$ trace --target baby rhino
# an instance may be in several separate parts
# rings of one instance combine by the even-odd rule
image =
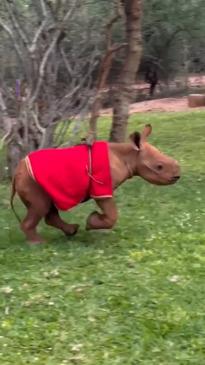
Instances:
[[[150,125],[146,125],[141,134],[137,132],[131,134],[127,143],[110,143],[102,141],[96,142],[91,146],[81,144],[73,147],[58,149],[48,149],[32,152],[18,164],[13,180],[12,186],[11,205],[13,210],[13,199],[16,191],[27,209],[27,213],[20,226],[28,241],[35,243],[44,242],[37,232],[36,227],[43,217],[47,224],[61,230],[68,236],[76,234],[79,224],[69,224],[62,220],[59,214],[59,210],[65,211],[90,199],[94,199],[101,212],[94,211],[87,217],[86,229],[111,229],[115,224],[118,216],[115,201],[113,195],[116,188],[127,180],[135,176],[139,176],[152,184],[161,185],[168,185],[176,183],[180,177],[180,168],[178,162],[164,154],[146,141],[152,130]]]

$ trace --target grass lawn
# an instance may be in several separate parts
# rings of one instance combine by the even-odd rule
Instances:
[[[150,140],[164,151],[180,160],[182,167],[182,178],[178,184],[168,187],[159,187],[153,186],[139,179],[133,179],[120,188],[116,195],[120,213],[120,219],[115,229],[108,233],[102,232],[84,232],[85,217],[93,208],[92,202],[79,207],[70,213],[64,214],[71,222],[81,222],[81,230],[76,237],[68,240],[59,232],[42,224],[41,229],[42,233],[48,240],[50,244],[33,247],[28,246],[9,207],[7,186],[0,186],[0,269],[0,364],[5,365],[11,364],[64,365],[68,364],[97,365],[205,365],[205,112],[200,112],[176,114],[147,114],[135,115],[131,118],[130,130],[139,129],[144,123],[151,122],[154,128]],[[110,119],[102,119],[99,123],[102,138],[106,136],[109,127]],[[22,205],[16,200],[15,204],[19,214],[23,214]]]

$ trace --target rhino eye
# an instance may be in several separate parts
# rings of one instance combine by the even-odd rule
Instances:
[[[158,164],[157,166],[157,170],[160,171],[163,169],[163,165],[162,164]]]

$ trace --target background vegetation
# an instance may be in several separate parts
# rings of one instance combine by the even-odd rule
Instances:
[[[49,0],[3,0],[0,5],[0,99],[1,121],[0,128],[3,138],[0,145],[6,145],[8,173],[11,175],[19,159],[31,150],[62,144],[67,129],[72,124],[72,134],[76,136],[82,123],[89,125],[93,136],[97,134],[97,120],[103,103],[113,108],[113,120],[109,136],[110,140],[121,141],[125,139],[127,128],[130,102],[141,97],[140,91],[133,93],[136,82],[145,80],[150,88],[145,97],[155,95],[157,86],[162,87],[162,96],[167,94],[170,83],[177,78],[179,86],[184,92],[188,92],[187,80],[190,73],[203,74],[205,66],[204,62],[205,56],[204,26],[205,5],[203,0],[184,1],[156,0],[115,0],[111,1]],[[62,123],[56,140],[52,137],[60,120]]]

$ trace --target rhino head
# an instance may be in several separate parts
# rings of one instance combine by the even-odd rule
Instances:
[[[147,141],[148,136],[152,133],[152,129],[151,125],[146,125],[141,133],[137,132],[132,133],[130,136],[131,143],[135,151],[135,158],[132,153],[132,159],[136,159],[132,163],[132,168],[133,174],[141,177],[145,180],[153,184],[160,185],[168,185],[176,183],[180,177],[180,167],[178,162],[174,159],[168,156],[160,151],[149,143]]]

